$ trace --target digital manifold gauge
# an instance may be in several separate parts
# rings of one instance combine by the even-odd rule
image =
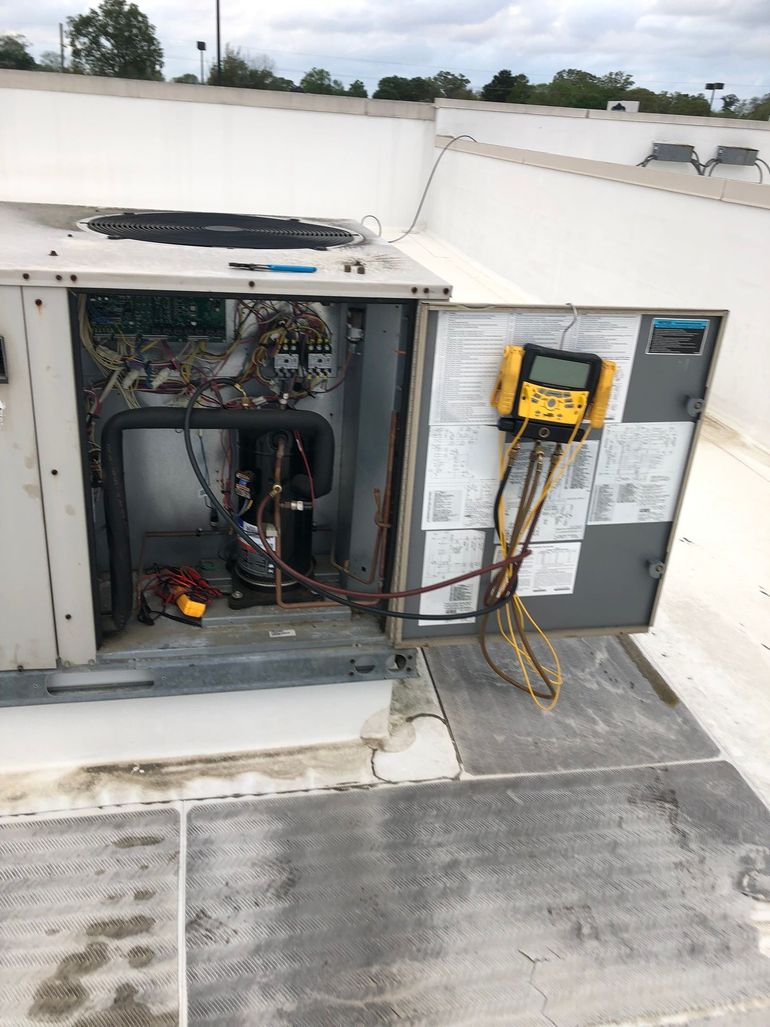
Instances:
[[[527,421],[522,437],[558,442],[579,441],[584,433],[580,423],[586,419],[593,428],[603,427],[616,368],[615,362],[587,353],[575,353],[531,344],[505,347],[496,385],[491,401],[500,415],[498,426],[500,430],[516,434]]]

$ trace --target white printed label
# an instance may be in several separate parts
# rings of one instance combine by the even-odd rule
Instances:
[[[430,427],[426,464],[422,525],[422,529],[443,528],[481,528],[492,524],[492,507],[498,484],[498,470],[500,433],[496,427],[480,425],[439,425]]]
[[[273,629],[268,632],[270,638],[281,638],[296,637],[296,630],[289,628],[284,629]]]
[[[504,347],[511,342],[514,320],[513,313],[476,311],[440,311],[438,317],[431,396],[430,424],[495,424],[496,413],[490,402]]]
[[[533,542],[583,540],[599,446],[598,441],[588,440],[581,448],[559,479],[559,468],[556,472],[556,482],[542,506],[533,538]],[[504,494],[506,534],[512,530],[521,495],[527,468],[534,443],[523,443]],[[552,449],[546,446],[546,456],[540,481],[541,487],[548,473],[548,463]],[[562,468],[566,465],[574,451],[570,448],[564,454]]]
[[[522,597],[561,595],[573,593],[582,543],[577,542],[532,545],[530,554],[522,561],[519,572],[517,594]]]
[[[607,425],[604,429],[589,514],[589,524],[610,524],[672,521],[692,441],[694,426],[693,422],[660,422],[656,423],[630,423]]]
[[[422,584],[427,585],[458,576],[481,567],[484,549],[485,536],[483,531],[460,530],[456,531],[431,531],[425,534],[425,545]],[[459,614],[474,611],[478,607],[479,577],[473,578],[421,595],[419,613],[433,615]],[[419,626],[443,623],[440,621],[420,621]],[[470,618],[446,623],[472,623],[474,619]]]
[[[430,424],[496,424],[497,413],[490,403],[505,346],[531,343],[576,352],[588,352],[616,362],[617,368],[607,413],[607,421],[618,421],[622,419],[641,322],[640,315],[610,314],[579,314],[575,325],[572,312],[524,311],[520,312],[478,311],[443,311],[438,314],[429,418]]]
[[[580,314],[575,325],[568,334],[563,348],[570,351],[591,353],[616,362],[617,367],[606,415],[606,422],[622,421],[641,322],[641,315]]]

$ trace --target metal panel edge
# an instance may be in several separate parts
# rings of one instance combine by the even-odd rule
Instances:
[[[28,332],[31,387],[35,409],[42,491],[48,541],[54,612],[60,659],[63,663],[84,664],[96,656],[90,563],[82,473],[80,435],[70,332],[70,315],[67,292],[62,289],[24,288],[23,299]]]
[[[42,498],[35,415],[30,379],[29,350],[21,288],[0,286],[0,332],[5,338],[8,381],[0,386],[0,399],[5,404],[0,427],[0,545],[3,577],[0,608],[0,671],[35,670],[56,667],[57,646],[53,615],[45,516]]]
[[[671,530],[666,548],[663,572],[659,580],[650,614],[650,627],[654,626],[668,567],[668,559],[676,539],[680,516],[701,434],[706,413],[713,379],[720,354],[729,314],[727,310],[721,311],[704,311],[704,315],[720,316],[720,324],[706,379],[706,393],[704,397],[704,406],[695,422],[693,437],[680,487],[672,521]]]
[[[425,353],[428,319],[431,309],[450,309],[444,304],[433,305],[422,301],[418,306],[415,324],[412,365],[409,387],[407,416],[404,431],[402,486],[399,502],[395,560],[392,581],[392,591],[400,591],[405,585],[407,573],[408,545],[411,529],[414,488],[414,476],[417,454],[417,439],[422,399]],[[400,644],[403,638],[403,620],[393,618],[388,622],[387,636],[394,645]],[[403,600],[395,600],[390,603],[390,609],[401,611],[404,606]]]

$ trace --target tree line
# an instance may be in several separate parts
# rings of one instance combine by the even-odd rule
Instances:
[[[620,71],[599,75],[578,69],[565,69],[557,72],[549,83],[532,83],[526,75],[502,68],[479,91],[472,88],[470,79],[460,73],[443,70],[432,76],[407,77],[394,75],[381,78],[371,97],[378,99],[431,102],[438,98],[473,100],[564,107],[603,109],[612,101],[638,101],[642,112],[709,116],[710,105],[704,95],[651,90],[636,86],[630,74]],[[62,70],[60,53],[47,52],[36,60],[26,39],[16,34],[0,35],[0,68],[53,71],[163,81],[163,50],[154,27],[143,12],[130,0],[102,0],[98,7],[67,19],[67,35],[70,57]],[[325,68],[313,67],[297,82],[275,74],[275,67],[266,57],[256,61],[227,43],[221,63],[221,73],[215,65],[210,70],[206,84],[246,88],[363,97],[368,95],[364,82],[358,79],[345,86]],[[770,117],[770,94],[743,100],[731,93],[722,96],[718,116],[763,119]],[[175,77],[174,82],[199,83],[199,78],[193,73]]]

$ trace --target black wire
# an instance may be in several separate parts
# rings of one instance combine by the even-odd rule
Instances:
[[[509,459],[503,475],[501,478],[494,502],[493,509],[493,522],[499,535],[501,526],[498,522],[499,512],[499,506],[506,486],[510,477],[512,468],[512,464]]]
[[[511,599],[516,587],[516,575],[514,574],[501,597],[492,604],[476,610],[455,614],[415,614],[364,605],[325,590],[321,584],[314,584],[313,592],[348,608],[375,616],[389,617],[394,619],[422,621],[427,620],[446,621],[475,619],[503,608]],[[220,384],[232,384],[232,378],[223,378],[202,382],[191,395],[185,410],[183,433],[186,451],[193,470],[202,488],[216,509],[237,535],[253,550],[254,539],[243,529],[222,504],[211,488],[202,471],[195,455],[191,431],[191,419],[195,404],[202,393],[207,390],[214,380]]]

